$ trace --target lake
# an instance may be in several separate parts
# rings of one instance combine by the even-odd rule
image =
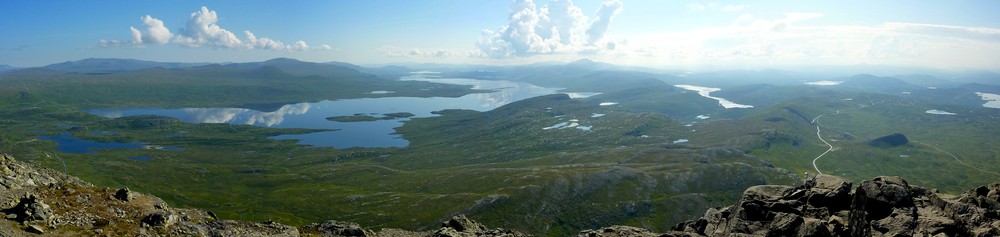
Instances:
[[[68,132],[62,132],[58,135],[54,136],[39,136],[38,139],[46,141],[52,141],[57,143],[56,148],[58,151],[66,153],[85,154],[99,154],[98,150],[109,149],[137,149],[154,150],[177,151],[183,151],[182,147],[169,146],[151,145],[141,142],[135,141],[127,143],[115,142],[99,142],[75,138]]]
[[[727,109],[738,108],[754,108],[750,105],[739,104],[728,100],[723,98],[711,96],[710,93],[713,92],[720,91],[720,88],[715,88],[705,87],[690,85],[674,85],[676,87],[697,92],[700,96],[716,100],[719,102],[719,105]]]
[[[976,92],[977,95],[980,96],[983,101],[987,101],[981,106],[985,107],[990,108],[1000,108],[1000,95],[996,94],[987,93],[981,92]]]
[[[112,142],[98,142],[74,138],[67,132],[63,132],[56,136],[40,136],[39,140],[52,141],[57,143],[56,149],[61,152],[67,153],[86,154],[98,154],[97,149],[140,149],[144,147],[144,144],[137,142],[124,143]]]
[[[405,112],[413,113],[415,118],[438,116],[430,112],[448,109],[464,109],[480,111],[487,111],[523,99],[557,93],[561,88],[541,87],[527,83],[497,80],[482,80],[459,78],[440,78],[431,73],[413,73],[398,80],[422,81],[472,86],[473,89],[488,90],[493,92],[469,94],[458,98],[436,97],[427,98],[407,97],[392,97],[334,100],[328,100],[312,103],[283,104],[278,110],[267,112],[241,108],[185,108],[175,109],[153,108],[117,108],[89,109],[84,112],[110,118],[143,115],[155,115],[172,117],[188,123],[228,123],[280,128],[336,129],[338,130],[294,135],[280,135],[271,138],[283,140],[288,139],[298,140],[299,144],[321,147],[347,148],[354,147],[405,147],[410,143],[398,135],[394,129],[403,125],[409,118],[358,122],[346,122],[328,121],[327,117],[366,114],[377,116],[388,113]],[[567,94],[574,98],[580,98],[592,96],[599,93],[574,92]],[[391,94],[387,91],[376,91],[372,93]]]

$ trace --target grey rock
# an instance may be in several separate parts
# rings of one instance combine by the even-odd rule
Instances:
[[[43,227],[36,225],[28,225],[25,229],[26,231],[37,234],[44,234],[45,230]]]
[[[4,210],[5,216],[8,219],[13,219],[20,222],[28,222],[35,223],[33,222],[49,223],[54,216],[50,206],[41,201],[34,194],[28,194],[19,200],[18,204],[12,208]]]
[[[153,227],[168,227],[176,223],[177,223],[177,216],[170,212],[166,211],[159,211],[148,215],[141,220],[143,224]]]
[[[875,234],[886,235],[912,235],[917,223],[917,209],[914,203],[911,188],[905,181],[898,177],[891,177],[881,176],[868,181],[863,181],[855,192],[851,206],[851,210],[849,218],[851,234],[855,236],[867,236]]]
[[[441,228],[431,234],[431,236],[440,237],[478,236],[527,236],[517,231],[506,229],[490,229],[483,225],[466,217],[465,215],[459,215],[453,217],[447,221],[443,222]]]
[[[114,197],[119,200],[128,202],[129,201],[135,198],[135,193],[130,191],[127,187],[126,187],[116,191]]]
[[[818,175],[813,179],[807,180],[804,185],[797,187],[765,185],[748,188],[736,204],[729,207],[708,209],[703,217],[674,226],[672,234],[698,236],[997,236],[1000,232],[1000,183],[983,186],[956,196],[941,194],[934,190],[911,186],[904,180],[898,177],[878,177],[861,183],[855,190],[851,190],[852,183],[844,178],[826,175]]]
[[[313,231],[315,231],[324,236],[377,236],[371,230],[365,229],[356,223],[329,220],[319,223],[315,223],[304,226],[302,229],[307,229]]]
[[[649,237],[662,236],[662,234],[652,232],[648,230],[642,228],[627,226],[614,226],[593,230],[585,230],[576,235],[579,237]]]
[[[795,236],[811,237],[834,236],[831,232],[828,227],[828,223],[826,221],[812,218],[808,218],[803,221],[801,228],[799,228],[798,232]]]
[[[457,231],[461,232],[476,233],[483,232],[488,229],[483,225],[479,223],[469,219],[464,215],[459,215],[453,217],[447,221],[442,223],[442,227],[447,228],[451,228]]]

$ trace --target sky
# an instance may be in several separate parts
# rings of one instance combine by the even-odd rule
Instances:
[[[0,64],[27,67],[91,58],[125,58],[170,62],[249,62],[281,57],[317,62],[337,61],[368,65],[408,62],[506,65],[553,61],[569,61],[585,58],[617,64],[665,68],[776,68],[792,66],[865,64],[960,69],[1000,70],[1000,1],[985,0],[895,1],[766,1],[548,0],[483,1],[447,0],[411,1],[379,0],[363,1],[107,1],[0,0]]]

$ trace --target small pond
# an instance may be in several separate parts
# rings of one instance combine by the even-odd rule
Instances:
[[[114,142],[99,142],[76,138],[67,132],[62,132],[58,135],[54,136],[39,136],[38,140],[52,141],[57,143],[56,148],[59,151],[64,153],[87,154],[98,154],[98,149],[148,149],[155,150],[178,151],[183,151],[181,147],[168,146],[148,145],[141,142],[130,142],[126,143]]]
[[[138,142],[124,143],[110,142],[108,143],[91,141],[72,137],[68,132],[63,132],[59,135],[55,136],[40,136],[38,139],[48,141],[53,141],[57,143],[56,149],[61,152],[67,153],[86,154],[95,154],[99,153],[94,149],[139,149],[143,147],[143,144]]]

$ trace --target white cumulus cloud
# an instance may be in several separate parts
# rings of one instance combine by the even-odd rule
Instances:
[[[610,26],[613,17],[622,11],[622,3],[618,0],[613,0],[604,2],[598,10],[598,18],[592,23],[587,31],[588,41],[589,44],[593,44],[602,38]]]
[[[165,27],[163,21],[152,17],[149,14],[140,18],[141,22],[146,28],[144,32],[134,27],[130,27],[132,38],[134,44],[165,44],[169,42],[173,35],[167,27]]]
[[[205,47],[229,49],[253,49],[298,51],[309,50],[310,46],[306,42],[299,40],[292,44],[286,44],[278,40],[265,37],[259,37],[249,30],[244,30],[243,35],[246,39],[241,39],[233,32],[224,28],[218,24],[219,16],[217,12],[202,6],[199,11],[191,13],[184,27],[174,34],[166,27],[162,21],[147,15],[139,18],[145,27],[144,31],[134,27],[130,27],[133,44],[140,46],[153,44],[158,45],[174,43],[189,47]],[[122,41],[116,40],[106,40],[102,39],[98,46],[105,47],[123,46]],[[322,45],[316,50],[329,50],[333,48],[328,45]]]
[[[592,21],[570,0],[554,0],[540,8],[531,0],[517,0],[511,6],[508,22],[495,30],[485,29],[476,43],[479,56],[483,56],[497,58],[568,52],[592,51],[596,49],[608,48],[601,41],[610,27],[613,17],[622,11],[622,3],[618,0],[608,0],[598,9],[596,19]]]

